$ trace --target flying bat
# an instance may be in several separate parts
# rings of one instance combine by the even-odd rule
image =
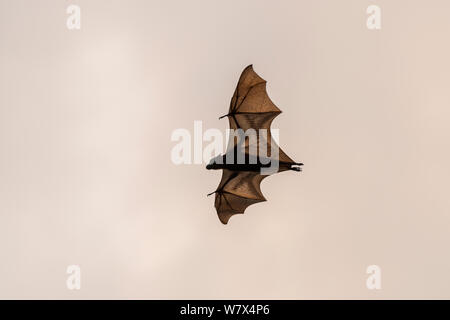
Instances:
[[[261,181],[269,175],[287,170],[300,171],[303,164],[294,161],[281,150],[274,140],[270,128],[273,119],[282,112],[271,100],[266,92],[266,82],[253,69],[253,65],[245,68],[240,77],[229,107],[228,113],[220,118],[228,117],[231,132],[226,153],[213,158],[206,167],[208,169],[223,170],[222,177],[217,189],[208,195],[215,194],[215,206],[219,219],[223,224],[227,224],[230,218],[236,214],[243,214],[247,207],[266,200],[260,189]]]

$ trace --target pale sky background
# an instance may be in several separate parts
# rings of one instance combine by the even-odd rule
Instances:
[[[83,298],[192,299],[337,299],[450,298],[450,258],[448,253],[450,218],[450,126],[450,43],[450,2],[446,0],[240,1],[114,1],[110,0],[46,1],[0,0],[0,298],[79,299]],[[220,172],[206,171],[203,165],[174,165],[170,159],[172,131],[178,128],[193,130],[194,120],[203,120],[203,128],[227,129],[228,121],[217,119],[226,112],[242,68],[252,63],[256,72],[268,81],[269,96],[283,112],[272,125],[280,130],[280,146],[295,160],[306,163],[302,173],[286,172],[264,180],[261,188],[268,201],[248,208],[245,215],[233,217],[226,227],[219,222],[213,206],[214,198],[205,196],[219,184]],[[382,269],[382,290],[366,289],[366,268],[374,263]],[[81,290],[71,291],[66,288],[66,267],[73,264],[81,266]],[[72,3],[81,6],[81,30],[68,31],[66,7]],[[380,5],[382,30],[368,30],[366,8],[372,4]]]

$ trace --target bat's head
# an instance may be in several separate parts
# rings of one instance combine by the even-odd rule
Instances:
[[[222,157],[223,156],[219,155],[210,160],[210,161],[206,167],[206,169],[210,170],[213,169],[218,169],[222,168],[221,163],[222,165]]]

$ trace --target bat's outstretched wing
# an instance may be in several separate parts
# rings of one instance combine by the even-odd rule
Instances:
[[[271,100],[268,95],[266,89],[266,81],[259,76],[253,69],[252,65],[245,68],[241,75],[230,103],[229,111],[227,115],[230,122],[230,128],[234,129],[241,128],[245,131],[250,128],[257,129],[264,128],[269,129],[272,121],[281,111]],[[258,117],[254,117],[257,113]]]
[[[259,172],[241,171],[235,171],[224,169],[223,172],[221,181],[215,193],[215,206],[219,219],[223,224],[227,224],[230,217],[236,214],[242,214],[248,206],[259,202],[266,201],[260,189],[260,183],[267,176],[259,174]]]
[[[230,129],[241,129],[244,131],[251,129],[256,130],[257,139],[255,140],[258,144],[260,139],[265,139],[264,143],[267,147],[268,153],[271,154],[272,148],[278,148],[278,156],[276,160],[287,165],[296,163],[273,141],[270,129],[271,124],[274,118],[282,112],[272,101],[267,93],[266,86],[267,81],[262,78],[253,70],[253,66],[249,65],[244,70],[241,75],[233,96],[231,100],[228,114],[226,115],[229,119]],[[229,140],[228,150],[234,149],[236,143],[234,139]],[[261,137],[258,129],[265,129],[267,133],[267,137]],[[247,141],[245,148],[247,153],[250,148]]]

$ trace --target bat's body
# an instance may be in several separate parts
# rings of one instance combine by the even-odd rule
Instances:
[[[268,96],[266,90],[266,81],[257,75],[250,64],[242,73],[231,101],[228,114],[222,117],[228,117],[231,129],[251,132],[249,136],[232,137],[226,154],[212,159],[206,169],[222,169],[223,173],[221,181],[215,193],[215,206],[221,223],[227,224],[230,217],[235,214],[242,214],[248,206],[266,200],[262,194],[260,188],[261,181],[270,174],[289,170],[300,171],[302,163],[295,162],[284,153],[273,140],[270,131],[270,125],[274,118],[282,112],[275,106]],[[265,150],[264,156],[259,155],[263,146]]]
[[[269,169],[273,164],[269,161],[273,160],[269,158],[262,158],[258,157],[256,160],[256,163],[252,163],[246,160],[243,164],[239,164],[235,162],[233,163],[226,163],[226,156],[223,156],[223,160],[219,163],[213,162],[205,167],[209,170],[211,169],[214,170],[226,169],[236,171],[246,171],[261,172],[261,168],[265,168]],[[293,164],[288,162],[282,162],[277,162],[279,167],[278,172],[284,171],[288,170],[301,171],[300,166],[304,164],[298,163]]]
[[[267,168],[268,170],[271,166],[271,164],[265,164],[260,163],[256,164],[215,164],[207,165],[207,170],[211,169],[215,170],[226,169],[236,171],[244,171],[261,172],[262,167],[263,168]],[[301,171],[301,168],[296,166],[295,167],[290,164],[282,162],[278,164],[282,170],[279,171],[291,170],[296,171]],[[301,164],[296,164],[299,165],[303,165]]]

